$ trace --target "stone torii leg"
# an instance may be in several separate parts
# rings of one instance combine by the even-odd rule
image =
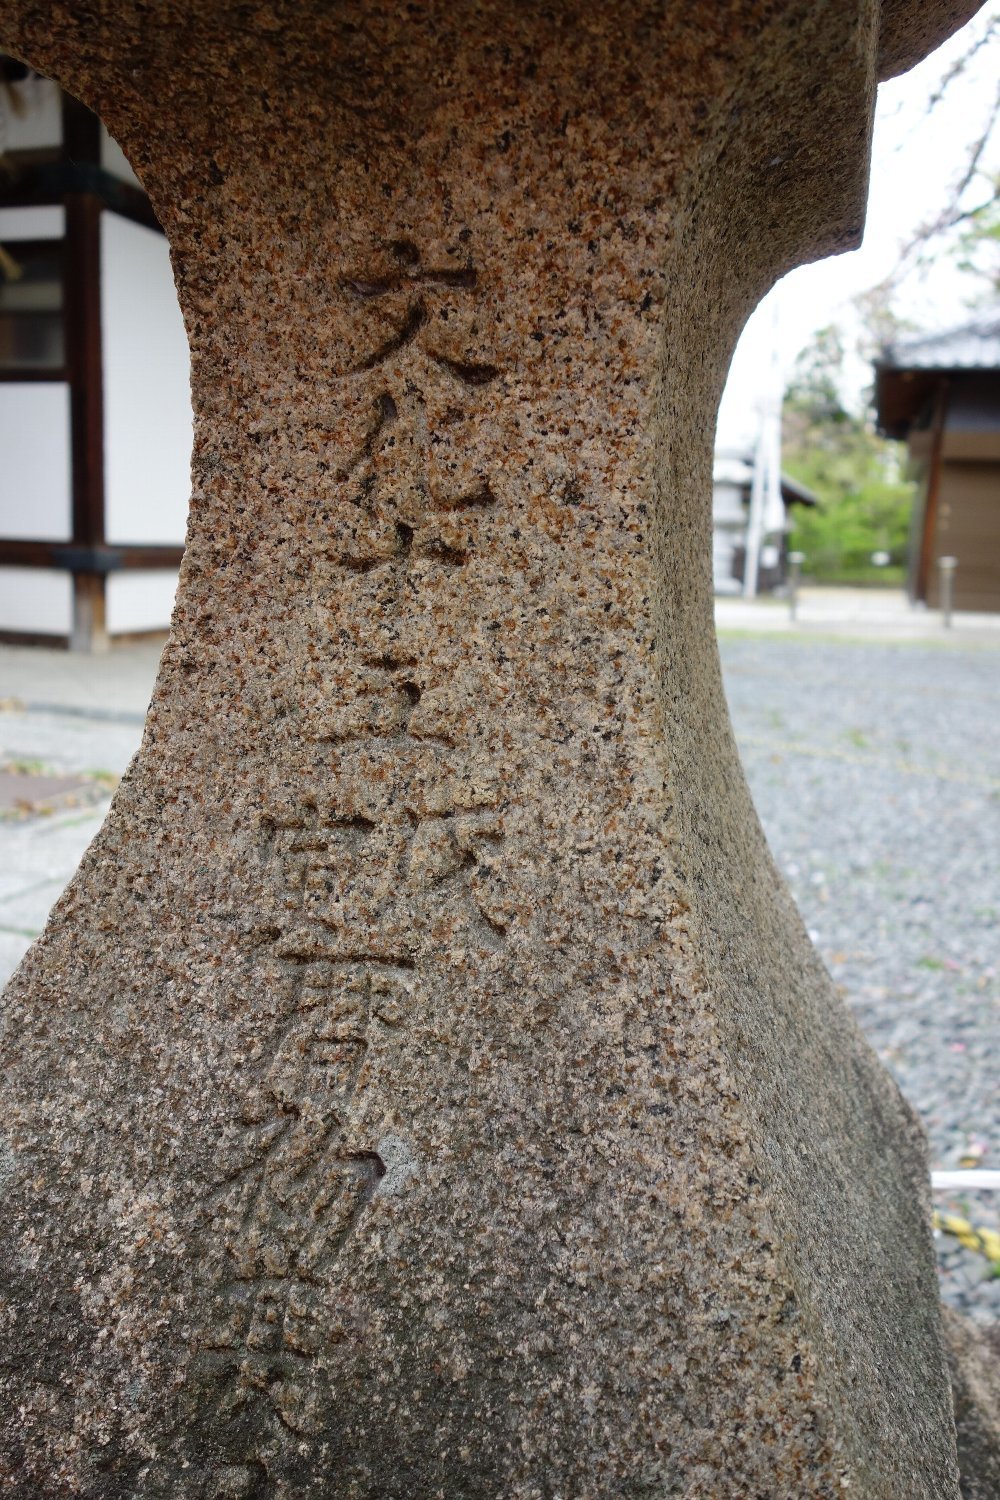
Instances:
[[[196,431],[190,528],[174,620],[141,748],[104,827],[3,1000],[0,1130],[3,1330],[1,1488],[18,1497],[535,1497],[957,1496],[953,1433],[937,1312],[921,1130],[836,999],[770,858],[749,800],[724,707],[712,621],[709,494],[714,412],[734,340],[749,310],[784,269],[859,240],[875,74],[910,64],[975,7],[844,0],[726,0],[662,4],[128,0],[47,5],[11,0],[0,41],[97,110],[138,169],[169,237],[191,348]]]

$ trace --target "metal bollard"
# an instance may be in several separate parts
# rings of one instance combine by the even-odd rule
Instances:
[[[939,557],[938,564],[940,572],[940,604],[942,612],[942,623],[944,628],[951,628],[952,622],[954,574],[958,564],[958,558],[951,556]]]
[[[798,593],[801,566],[805,559],[805,554],[800,551],[792,551],[788,554],[789,568],[789,600],[790,620],[794,622],[797,617]]]

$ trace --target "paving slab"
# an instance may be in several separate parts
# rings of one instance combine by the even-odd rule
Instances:
[[[941,612],[911,602],[901,589],[806,586],[800,589],[794,617],[788,597],[764,595],[752,600],[736,596],[718,596],[715,602],[716,625],[720,630],[807,637],[827,636],[890,641],[918,640],[959,648],[1000,642],[1000,614],[955,612],[947,626]]]
[[[0,766],[0,818],[27,817],[51,814],[57,810],[82,805],[99,798],[103,790],[99,781],[79,775],[52,775],[45,772]]]
[[[28,935],[16,932],[8,932],[0,927],[0,969],[3,984],[13,974],[34,940],[34,935]]]
[[[144,718],[164,641],[159,640],[118,646],[103,654],[89,655],[44,647],[0,646],[0,705],[36,711],[58,710],[64,718],[79,712],[94,720],[133,722]]]

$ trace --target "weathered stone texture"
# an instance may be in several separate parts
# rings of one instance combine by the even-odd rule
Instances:
[[[943,1311],[949,1369],[953,1394],[957,1434],[962,1500],[994,1500],[1000,1493],[1000,1329],[982,1330],[947,1306]]]
[[[0,39],[97,108],[140,171],[170,237],[192,349],[196,439],[190,532],[178,603],[142,747],[102,832],[6,995],[3,1026],[3,1477],[11,1495],[223,1497],[868,1497],[939,1500],[958,1492],[917,1125],[835,998],[764,846],[728,729],[711,621],[709,502],[713,415],[735,335],[777,273],[858,238],[880,18],[871,3],[761,0],[675,5],[281,4],[152,0],[39,6],[13,0]]]

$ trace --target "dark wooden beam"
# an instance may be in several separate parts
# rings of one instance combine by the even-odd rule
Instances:
[[[77,549],[94,549],[103,545],[105,523],[100,240],[101,201],[93,194],[75,193],[66,195],[66,230],[64,272],[64,322],[66,357],[70,388],[71,493],[71,539]],[[106,647],[104,620],[105,574],[73,567],[74,619],[71,642],[73,649],[86,651]]]
[[[67,225],[64,267],[64,312],[66,359],[70,385],[72,475],[72,540],[79,545],[97,545],[104,541],[103,381],[100,268],[100,202],[91,194],[72,194],[66,200]]]
[[[104,575],[88,573],[73,573],[73,615],[69,646],[71,651],[90,653],[106,651],[110,645],[106,623],[106,592]]]
[[[42,238],[7,240],[4,247],[16,262],[23,256],[28,257],[34,254],[51,251],[53,246],[58,246],[62,243],[58,237],[54,238]]]
[[[78,166],[72,163],[50,162],[33,167],[20,167],[16,176],[8,180],[0,180],[0,207],[21,207],[61,205],[69,193],[89,193],[99,198],[103,205],[121,216],[161,233],[162,229],[143,190],[133,184],[122,181],[98,166]]]
[[[950,387],[947,379],[942,379],[936,393],[931,452],[928,468],[926,493],[923,509],[920,547],[918,557],[915,597],[918,601],[928,602],[928,598],[939,507],[943,437],[947,415]]]
[[[0,629],[0,641],[3,645],[41,647],[52,649],[68,649],[70,644],[69,638],[61,634],[50,634],[43,632],[19,631]]]
[[[68,379],[68,371],[62,367],[38,367],[25,366],[0,368],[0,383],[22,383],[26,382],[49,383],[65,383]]]
[[[74,543],[43,540],[0,540],[0,566],[58,569],[104,575],[119,571],[172,569],[180,566],[184,550],[183,546],[131,544],[85,547]]]
[[[62,160],[76,165],[101,166],[101,130],[99,118],[82,103],[63,92],[61,96],[62,136]]]

